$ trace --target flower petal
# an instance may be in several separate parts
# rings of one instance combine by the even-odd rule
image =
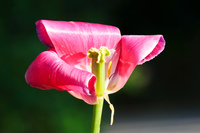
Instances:
[[[58,54],[58,56],[62,58],[64,60],[69,64],[74,66],[80,69],[87,70],[89,65],[90,61],[87,57],[87,53],[89,49],[93,47],[96,48],[100,48],[100,46],[105,46],[110,49],[114,47],[114,45],[118,43],[121,38],[120,32],[118,28],[116,27],[106,25],[96,24],[81,22],[75,22],[55,21],[41,20],[37,22],[36,21],[36,25],[39,38],[43,43],[51,47],[53,46]]]
[[[161,52],[163,51],[165,45],[165,41],[162,35],[139,36],[137,36],[131,35],[129,36],[122,36],[121,43],[121,52],[118,64],[115,72],[108,86],[107,94],[108,93],[113,93],[117,91],[123,87],[127,81],[132,72],[136,66],[152,59],[156,56]]]
[[[29,67],[25,75],[26,82],[32,86],[33,87],[35,87],[46,90],[49,89],[54,89],[52,88],[62,91],[67,91],[74,96],[78,98],[82,99],[89,104],[93,104],[97,103],[97,98],[95,90],[95,86],[96,78],[93,74],[86,71],[80,70],[74,67],[69,65],[61,59],[60,59],[55,51],[49,50],[50,51],[45,51],[38,55],[37,57],[32,63]]]

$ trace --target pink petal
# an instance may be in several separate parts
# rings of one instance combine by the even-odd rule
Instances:
[[[96,78],[93,74],[86,71],[80,70],[74,67],[69,65],[61,59],[58,57],[57,53],[51,50],[40,53],[37,57],[32,63],[29,67],[25,75],[26,82],[32,86],[33,87],[35,87],[46,90],[49,89],[54,89],[52,88],[62,91],[67,91],[74,96],[78,98],[82,99],[89,104],[93,104],[97,103],[97,98],[94,85],[95,85],[96,79]]]
[[[42,42],[50,47],[54,47],[59,56],[69,64],[83,70],[87,70],[89,65],[90,59],[88,59],[87,54],[88,50],[93,47],[96,48],[100,48],[100,46],[106,46],[110,49],[114,47],[119,41],[121,38],[120,32],[118,28],[116,27],[105,25],[88,23],[80,22],[75,22],[55,21],[41,20],[37,22],[36,23],[38,35],[40,39]]]
[[[117,91],[123,87],[127,81],[135,67],[137,66],[135,65],[141,64],[152,59],[156,56],[161,52],[163,51],[165,45],[165,41],[162,35],[141,36],[136,36],[132,35],[130,36],[122,36],[121,43],[121,53],[117,67],[117,68],[108,86],[108,93],[113,93]]]

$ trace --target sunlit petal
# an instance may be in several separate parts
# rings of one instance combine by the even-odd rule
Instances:
[[[55,21],[41,20],[37,22],[36,23],[38,35],[41,41],[45,44],[56,49],[56,53],[57,52],[59,57],[66,61],[68,64],[76,67],[83,70],[88,70],[89,68],[90,59],[87,58],[87,53],[89,49],[93,47],[96,48],[100,48],[100,46],[105,46],[109,49],[111,49],[118,43],[121,38],[120,32],[118,28],[116,27],[105,25],[89,23],[81,22],[75,22]]]

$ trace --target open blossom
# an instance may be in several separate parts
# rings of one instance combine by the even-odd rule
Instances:
[[[88,58],[87,53],[89,49],[94,48],[98,49],[103,46],[107,48],[111,52],[110,56],[106,57],[105,68],[106,78],[105,95],[115,93],[123,87],[136,66],[152,59],[160,53],[164,48],[165,42],[162,35],[125,35],[121,36],[120,31],[117,27],[105,25],[81,22],[47,21],[49,20],[38,20],[36,25],[38,36],[42,43],[43,43],[49,47],[49,49],[39,54],[29,67],[25,75],[26,82],[32,86],[37,88],[46,90],[50,89],[54,89],[62,91],[67,91],[75,97],[83,100],[89,104],[97,104],[98,97],[95,89],[96,77],[91,71],[91,59]]]

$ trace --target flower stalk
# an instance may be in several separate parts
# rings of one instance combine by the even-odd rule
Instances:
[[[100,49],[92,48],[88,51],[88,57],[91,58],[92,58],[92,73],[95,74],[97,80],[96,81],[96,91],[98,98],[98,104],[94,105],[93,110],[92,127],[91,133],[99,133],[100,131],[101,118],[102,114],[104,100],[105,84],[105,56],[109,56],[110,54],[109,50],[105,47],[100,47]]]
[[[91,133],[100,133],[100,129],[101,121],[103,106],[104,100],[102,97],[102,99],[98,99],[98,104],[96,105],[94,105],[93,109],[92,124]]]

